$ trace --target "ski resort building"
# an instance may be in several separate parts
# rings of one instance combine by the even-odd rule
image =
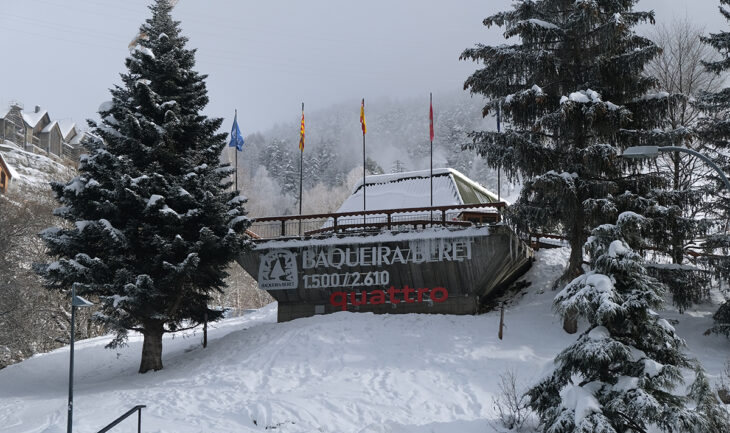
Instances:
[[[428,171],[369,176],[355,187],[353,192],[333,214],[256,218],[249,230],[255,242],[254,252],[240,256],[237,262],[266,290],[278,301],[278,321],[346,310],[381,313],[417,313],[476,314],[489,294],[515,281],[530,265],[533,251],[500,218],[506,203],[499,201],[497,196],[454,169],[436,169],[431,177]]]
[[[12,103],[6,111],[0,111],[0,144],[6,140],[18,145],[26,151],[50,157],[69,166],[76,166],[84,143],[92,138],[90,134],[79,130],[74,122],[67,120],[52,121],[47,110],[37,106],[31,111],[25,110],[19,103]]]

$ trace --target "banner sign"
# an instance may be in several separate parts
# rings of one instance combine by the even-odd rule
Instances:
[[[395,266],[442,262],[458,262],[467,261],[472,258],[472,238],[447,239],[410,241],[405,245],[392,244],[388,245],[380,244],[366,246],[358,245],[348,246],[338,245],[316,246],[306,247],[297,252],[281,249],[268,251],[261,259],[258,278],[260,289],[267,290],[349,288],[387,287],[391,282],[389,269]]]

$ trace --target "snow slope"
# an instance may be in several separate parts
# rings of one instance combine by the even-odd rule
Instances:
[[[164,370],[143,375],[136,374],[142,342],[139,336],[131,336],[129,347],[117,350],[102,349],[109,337],[86,340],[76,346],[75,431],[96,431],[136,404],[145,404],[142,420],[143,431],[148,432],[345,432],[465,433],[498,431],[492,401],[501,373],[511,367],[523,383],[532,383],[548,369],[555,354],[576,338],[563,333],[559,322],[552,314],[550,306],[555,293],[548,286],[561,272],[567,258],[565,249],[538,251],[537,261],[526,277],[533,285],[505,311],[505,340],[497,339],[498,313],[473,316],[360,314],[344,312],[277,324],[275,303],[245,316],[218,322],[210,332],[208,349],[201,349],[201,331],[168,335],[164,343]],[[40,355],[0,371],[0,430],[7,432],[65,432],[68,367],[68,348]],[[711,323],[706,313],[694,311],[684,315],[678,329],[695,348],[713,347],[702,353],[711,377],[716,377],[730,349],[725,338],[700,335]],[[128,419],[113,432],[136,431],[136,419]]]
[[[12,142],[6,141],[0,143],[0,152],[11,167],[13,171],[13,185],[23,188],[27,186],[34,187],[42,187],[47,188],[51,181],[69,180],[76,171],[46,156],[36,154],[23,150]]]

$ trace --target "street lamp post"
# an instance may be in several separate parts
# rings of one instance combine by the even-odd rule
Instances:
[[[69,386],[68,401],[67,433],[72,433],[73,403],[73,381],[74,359],[74,349],[75,327],[75,310],[79,307],[88,307],[94,304],[79,296],[76,296],[75,289],[75,284],[72,284],[71,321],[70,348]]]
[[[705,162],[717,172],[724,183],[727,190],[730,192],[730,182],[725,174],[711,159],[704,155],[691,149],[681,147],[669,146],[662,147],[654,146],[638,146],[634,147],[630,147],[623,152],[622,156],[626,158],[636,159],[657,158],[660,152],[683,152],[697,157]]]

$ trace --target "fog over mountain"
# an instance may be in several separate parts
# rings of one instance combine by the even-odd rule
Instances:
[[[427,98],[428,93],[460,92],[465,78],[475,69],[473,64],[457,60],[461,51],[478,43],[503,43],[502,29],[483,27],[482,18],[509,7],[510,0],[403,1],[335,2],[325,0],[260,2],[233,0],[180,0],[174,11],[197,54],[197,70],[210,75],[207,81],[210,99],[207,114],[226,118],[227,129],[237,107],[243,134],[266,130],[278,122],[293,121],[295,130],[301,101],[312,111],[339,103],[357,120],[360,98],[375,101],[387,98]],[[19,60],[6,64],[0,71],[0,108],[14,100],[29,106],[42,105],[59,118],[69,117],[82,124],[86,118],[95,117],[99,104],[109,99],[108,89],[120,79],[128,44],[147,15],[148,0],[0,0],[0,40],[11,41]],[[685,15],[692,21],[706,25],[707,31],[716,31],[727,26],[717,11],[718,0],[641,0],[639,8],[656,10],[658,24]],[[375,117],[377,105],[371,105],[368,110]]]

